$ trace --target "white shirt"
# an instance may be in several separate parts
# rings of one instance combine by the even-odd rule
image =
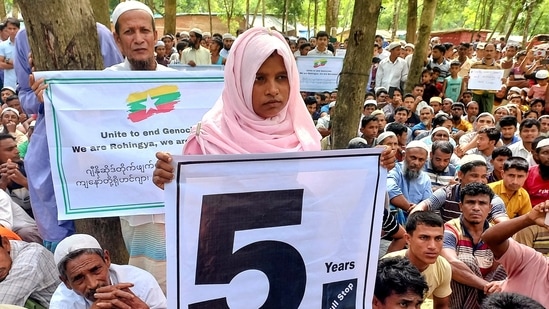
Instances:
[[[334,56],[334,55],[327,47],[325,51],[319,51],[315,46],[315,48],[309,51],[307,55],[308,56]]]
[[[132,283],[135,285],[129,289],[140,299],[149,306],[150,309],[167,309],[167,303],[166,298],[154,277],[149,273],[139,268],[129,265],[121,265],[111,264],[109,271],[111,284],[126,283]],[[67,288],[65,284],[61,283],[57,288],[52,297],[50,303],[50,308],[61,309],[85,309],[90,308],[92,303],[84,297]]]
[[[31,227],[36,225],[35,221],[16,203],[12,200],[10,196],[4,191],[0,189],[0,224],[6,228],[16,232],[22,228]]]
[[[105,68],[105,71],[132,71],[131,66],[126,57],[125,61],[119,64],[118,64]],[[157,63],[156,70],[157,71],[175,71],[174,69],[158,64]]]
[[[12,61],[14,60],[15,51],[15,47],[14,42],[11,42],[9,38],[1,43],[0,44],[0,56],[4,57],[4,60],[9,59]],[[17,85],[15,71],[14,69],[4,69],[4,86],[9,86],[15,89]]]
[[[512,151],[513,156],[516,156],[524,158],[528,161],[530,167],[537,165],[534,160],[532,155],[524,146],[522,142],[523,141],[519,141],[507,147]]]
[[[391,87],[401,88],[401,83],[406,82],[408,74],[408,66],[405,60],[399,57],[397,57],[395,61],[392,63],[389,57],[384,59],[379,63],[376,76],[375,88],[382,87],[388,90]]]
[[[188,47],[182,52],[181,61],[179,61],[183,64],[188,64],[191,60],[195,62],[196,65],[211,65],[211,54],[209,50],[201,46],[200,45],[199,49],[194,49],[190,47]]]

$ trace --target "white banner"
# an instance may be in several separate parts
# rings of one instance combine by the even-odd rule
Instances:
[[[476,90],[500,90],[502,86],[502,78],[505,70],[474,69],[470,69],[469,76],[468,88]]]
[[[260,308],[370,308],[375,281],[386,183],[386,170],[379,167],[379,149],[333,150],[332,151],[271,154],[173,157],[177,179],[166,187],[166,228],[168,255],[168,308],[221,308],[255,309]]]
[[[164,213],[163,192],[152,183],[152,174],[156,160],[155,155],[156,151],[166,151],[180,155],[192,125],[198,122],[206,111],[212,107],[221,92],[223,84],[222,71],[181,72],[91,71],[56,71],[52,72],[35,72],[38,78],[45,77],[48,85],[45,101],[45,111],[50,159],[56,199],[58,204],[59,219],[70,219],[160,213]]]
[[[342,69],[344,57],[303,56],[296,59],[299,73],[300,75],[300,91],[316,92],[337,90],[339,80],[339,75]]]

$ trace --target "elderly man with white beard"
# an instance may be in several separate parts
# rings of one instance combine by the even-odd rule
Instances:
[[[407,215],[402,211],[406,212],[418,203],[425,199],[430,197],[432,193],[430,178],[423,170],[424,165],[427,159],[429,150],[425,143],[418,141],[412,141],[406,147],[406,153],[404,161],[397,163],[395,167],[389,173],[387,177],[387,189],[392,209],[397,211],[397,219],[402,225],[406,220]]]

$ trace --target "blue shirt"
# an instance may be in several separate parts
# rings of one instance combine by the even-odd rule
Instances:
[[[29,76],[31,72],[28,62],[28,55],[30,51],[26,29],[21,29],[16,36],[15,41],[14,69],[19,83],[19,97],[22,107],[27,114],[37,114],[36,123],[31,142],[28,148],[25,160],[25,165],[28,178],[29,191],[32,203],[32,208],[40,234],[45,241],[57,242],[74,233],[75,229],[73,221],[61,221],[57,219],[57,207],[52,180],[46,133],[46,128],[43,104],[39,102],[29,84]],[[101,51],[104,61],[104,66],[107,67],[124,61],[119,51],[110,30],[101,24],[96,23]]]
[[[12,43],[9,38],[7,40],[0,43],[0,56],[4,57],[4,61],[8,59],[13,60],[14,58],[15,47],[13,41]],[[14,69],[5,69],[4,72],[4,80],[3,78],[4,87],[7,86],[11,87],[15,89],[17,82],[16,75]],[[28,75],[27,78],[28,80]]]
[[[389,199],[392,199],[402,194],[411,203],[416,204],[428,198],[432,195],[431,182],[429,176],[423,171],[420,173],[418,178],[409,180],[404,177],[403,162],[398,162],[395,166],[389,173],[387,177],[387,191],[389,195]]]

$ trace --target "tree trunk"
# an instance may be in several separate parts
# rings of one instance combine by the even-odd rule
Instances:
[[[311,0],[309,0],[308,4],[307,17],[307,38],[311,37],[310,36],[311,30],[311,19],[310,21],[311,15],[311,7],[312,3]]]
[[[245,15],[246,13],[245,29],[249,28],[248,27],[250,11],[250,0],[246,0],[246,9],[245,7],[246,12]]]
[[[108,28],[111,29],[110,15],[109,10],[109,0],[92,0],[91,3],[95,19],[95,21],[100,23],[104,25]]]
[[[208,0],[207,3],[208,8],[209,24],[210,28],[209,29],[210,33],[214,34],[213,33],[213,19],[211,5],[211,0]]]
[[[262,3],[262,26],[265,27],[265,17],[266,11],[265,0],[260,0]]]
[[[492,14],[494,11],[495,2],[494,0],[490,0],[488,12],[488,14],[486,14],[486,19],[484,27],[486,29],[494,29],[494,31],[497,27],[492,28],[491,25],[492,19]],[[494,32],[493,30],[492,33]]]
[[[164,34],[175,34],[176,30],[176,0],[164,0]]]
[[[522,46],[526,46],[526,45],[528,41],[528,32],[531,19],[532,12],[534,5],[534,1],[533,1],[529,3],[526,9],[526,15],[524,23],[522,42]]]
[[[391,41],[395,41],[396,35],[397,37],[397,32],[399,25],[400,11],[402,0],[394,0],[394,12],[392,24]]]
[[[424,4],[423,6],[418,34],[418,39],[415,50],[413,54],[412,60],[405,88],[407,92],[411,92],[414,84],[420,82],[421,74],[427,54],[427,47],[429,43],[432,24],[434,19],[437,2],[437,0],[424,0]]]
[[[318,1],[320,0],[314,0],[314,15],[313,30],[314,32],[313,36],[316,36],[316,34],[318,31]]]
[[[281,31],[283,34],[284,35],[286,31],[286,25],[287,19],[286,21],[287,16],[288,4],[289,0],[283,0],[283,10],[281,18],[282,26],[281,24],[282,29]]]
[[[536,30],[541,21],[544,16],[544,12],[542,11],[540,11],[540,14],[532,26],[531,29],[529,37],[531,37],[536,34]]]
[[[417,19],[417,0],[408,0],[407,18],[406,33],[406,41],[412,43],[416,43]]]
[[[381,0],[356,0],[354,6],[354,11],[351,25],[347,51],[345,57],[338,87],[338,102],[336,108],[332,126],[332,144],[334,149],[341,149],[346,148],[350,139],[356,137],[357,128],[364,100],[366,85],[368,80],[371,61],[365,61],[364,55],[372,55],[374,37],[381,6]],[[363,17],[368,15],[368,19]]]
[[[502,15],[498,21],[495,27],[494,28],[494,32],[493,30],[487,40],[488,41],[490,41],[493,36],[495,32],[495,30],[496,32],[499,26],[500,28],[500,24],[502,24],[504,17],[505,19],[505,14],[502,14]]]
[[[481,8],[482,1],[479,1],[479,2],[475,16],[473,27],[473,31],[471,33],[471,37],[470,41],[473,42],[473,40],[478,19],[480,10]],[[479,29],[481,28],[480,26]]]
[[[95,22],[89,0],[72,1],[68,0],[20,0],[19,4],[25,21],[35,68],[38,71],[69,70],[98,70],[103,69],[103,61],[100,50]],[[76,221],[77,232],[89,234],[95,237],[104,248],[109,250],[114,263],[127,264],[128,256],[123,240],[120,227],[120,219],[116,218],[85,219]]]
[[[326,17],[325,28],[326,30],[330,35],[335,37],[335,35],[332,35],[332,28],[336,28],[336,34],[337,34],[339,6],[339,0],[327,0],[326,5]]]
[[[19,18],[19,11],[20,13],[19,7],[20,9],[19,5],[18,0],[13,0],[12,13],[12,17],[15,18]]]
[[[0,20],[5,20],[7,16],[6,10],[5,7],[5,2],[4,0],[0,0]]]
[[[524,6],[521,6],[516,9],[516,10],[512,20],[506,33],[505,40],[506,41],[508,40],[513,31],[519,16],[522,10],[522,7]]]
[[[262,1],[260,0],[258,0],[258,1],[255,8],[254,13],[252,20],[247,26],[247,28],[253,27],[254,23],[255,25],[255,20],[258,13],[259,7]]]

